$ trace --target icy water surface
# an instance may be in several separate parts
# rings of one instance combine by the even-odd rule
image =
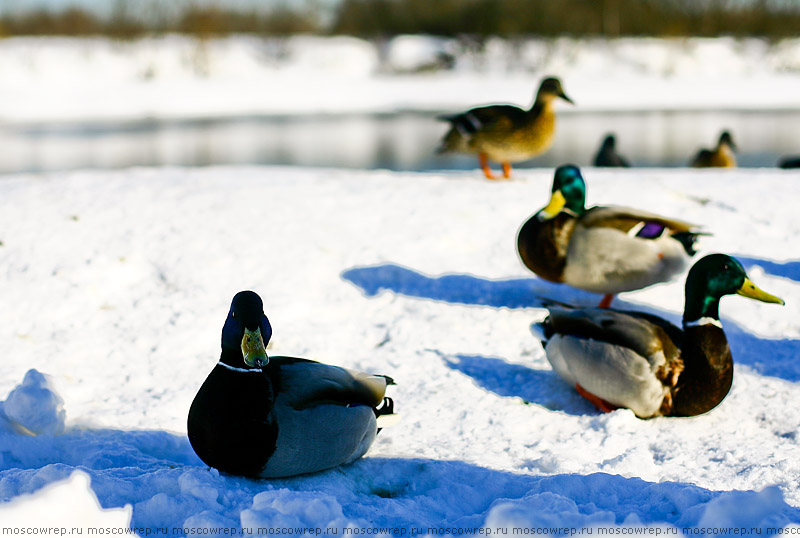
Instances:
[[[378,115],[348,115],[226,118],[171,121],[145,120],[120,124],[108,123],[53,125],[0,125],[0,173],[37,172],[86,168],[117,168],[166,165],[201,166],[220,164],[267,164],[421,171],[435,169],[470,169],[476,166],[475,159],[469,156],[437,155],[434,151],[447,126],[431,114],[410,112]],[[772,167],[783,155],[800,155],[800,111],[630,112],[585,113],[576,111],[560,114],[556,141],[548,153],[521,166],[549,167],[568,162],[589,166],[604,134],[614,132],[617,136],[619,151],[636,166],[661,167],[684,166],[698,148],[712,146],[724,128],[731,131],[739,148],[739,165],[745,167]]]

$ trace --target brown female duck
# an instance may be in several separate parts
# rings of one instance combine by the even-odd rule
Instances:
[[[694,158],[691,163],[691,167],[714,167],[733,168],[737,166],[735,152],[737,148],[729,131],[725,131],[721,133],[717,146],[713,150],[705,149],[701,149]]]
[[[524,110],[512,105],[493,105],[475,108],[459,114],[439,117],[452,125],[445,135],[437,152],[458,152],[478,155],[481,168],[488,179],[496,179],[489,166],[489,160],[502,163],[504,178],[510,177],[512,163],[530,159],[546,151],[551,146],[555,131],[555,99],[560,98],[570,103],[574,102],[565,94],[559,79],[550,77],[542,81],[533,104],[529,110]]]

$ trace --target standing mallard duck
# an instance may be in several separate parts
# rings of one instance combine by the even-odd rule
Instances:
[[[579,168],[573,165],[563,165],[556,170],[549,204],[526,221],[518,233],[517,248],[522,261],[531,270],[545,280],[561,283],[592,292],[606,294],[600,307],[609,307],[616,293],[638,289],[669,280],[684,270],[690,257],[695,254],[694,242],[700,233],[693,224],[634,209],[610,206],[585,208],[586,186]]]
[[[481,168],[488,179],[496,179],[489,166],[489,160],[502,163],[504,178],[511,177],[511,163],[528,160],[546,151],[552,145],[555,129],[555,113],[554,100],[559,97],[570,103],[574,103],[564,92],[559,79],[550,77],[542,81],[532,107],[526,111],[511,105],[493,105],[475,108],[459,114],[438,118],[451,123],[451,129],[445,134],[438,152],[456,152],[478,154]]]
[[[222,332],[222,351],[220,360],[202,385],[191,406],[188,417],[188,436],[194,450],[205,463],[226,473],[256,477],[283,477],[319,471],[354,461],[366,453],[378,433],[377,417],[394,413],[392,400],[384,397],[386,386],[393,383],[389,377],[358,372],[305,359],[286,357],[267,357],[265,347],[271,336],[272,331],[259,296],[250,290],[235,295]]]
[[[593,162],[594,166],[599,167],[630,167],[629,162],[616,151],[616,137],[612,134],[608,134],[603,141],[601,146],[596,155]]]
[[[732,168],[737,166],[736,155],[735,157],[736,146],[729,131],[723,131],[720,136],[718,143],[715,149],[711,150],[707,149],[701,149],[694,158],[691,163],[691,167],[715,167]]]
[[[690,269],[685,286],[685,305],[682,330],[665,320],[651,314],[594,308],[584,309],[550,308],[550,315],[542,322],[533,327],[542,339],[548,360],[557,374],[600,409],[607,412],[619,408],[629,408],[640,418],[660,416],[696,416],[715,408],[729,392],[733,376],[733,359],[718,315],[719,299],[732,293],[768,303],[784,304],[783,300],[760,290],[750,281],[740,263],[732,257],[721,254],[712,254],[701,259]]]

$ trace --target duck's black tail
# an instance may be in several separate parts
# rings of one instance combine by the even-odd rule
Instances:
[[[712,234],[701,232],[677,232],[671,235],[672,237],[681,243],[684,249],[689,256],[694,256],[697,252],[696,243],[699,237],[703,235],[710,235]]]
[[[379,408],[373,408],[378,423],[379,427],[377,428],[376,435],[384,428],[380,426],[391,425],[393,419],[395,419],[394,404],[393,400],[386,396],[383,401],[383,405]],[[388,420],[381,420],[380,417],[386,417],[388,416],[393,416]]]
[[[389,376],[380,374],[379,373],[378,377],[384,377],[386,381],[386,385],[388,386],[392,385],[396,385],[394,379]]]
[[[394,414],[394,403],[392,399],[388,397],[385,397],[382,406],[379,408],[374,408],[374,412],[376,417]]]

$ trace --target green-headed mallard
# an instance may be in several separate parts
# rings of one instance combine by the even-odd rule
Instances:
[[[628,167],[630,166],[629,162],[616,151],[616,137],[612,134],[608,134],[604,139],[594,159],[593,164],[597,167]]]
[[[390,377],[362,373],[305,359],[286,357],[267,357],[264,343],[269,341],[272,331],[259,296],[250,290],[235,295],[223,328],[221,358],[199,390],[191,406],[188,417],[188,436],[194,450],[205,463],[227,473],[257,477],[284,477],[324,470],[358,459],[369,449],[378,431],[378,417],[393,414],[393,401],[384,397],[386,386],[393,383]]]
[[[737,166],[737,163],[735,154],[736,148],[731,135],[729,131],[723,131],[720,136],[718,143],[715,149],[711,150],[707,149],[701,149],[694,158],[691,163],[691,167],[717,167],[732,168]]]
[[[782,300],[759,289],[750,281],[740,263],[732,257],[721,254],[712,254],[701,259],[690,269],[685,286],[685,305],[682,329],[652,314],[598,308],[576,309],[553,307],[545,320],[531,328],[542,338],[548,360],[558,375],[604,412],[628,407],[640,418],[660,416],[695,416],[711,410],[723,400],[730,390],[733,374],[733,359],[718,315],[719,300],[723,295],[736,294],[769,303],[785,304]]]
[[[546,151],[552,145],[555,129],[555,108],[553,102],[558,98],[574,103],[564,92],[558,78],[546,78],[541,83],[532,107],[527,111],[511,105],[493,105],[475,108],[459,114],[439,117],[451,123],[451,129],[445,134],[438,152],[455,152],[478,154],[481,168],[488,179],[495,179],[489,166],[489,160],[502,163],[504,177],[510,177],[512,163],[528,160]]]
[[[616,293],[639,289],[668,280],[685,270],[689,259],[695,253],[694,242],[699,232],[693,224],[630,208],[610,206],[585,207],[586,185],[579,168],[573,165],[564,165],[556,169],[550,203],[526,221],[518,233],[517,246],[520,257],[526,266],[543,279],[606,295],[600,306],[608,307]]]

